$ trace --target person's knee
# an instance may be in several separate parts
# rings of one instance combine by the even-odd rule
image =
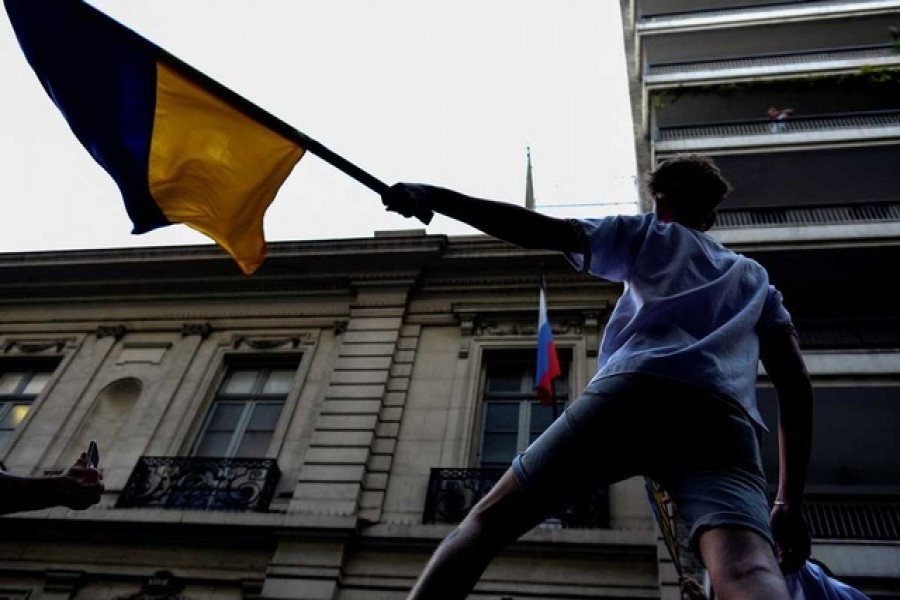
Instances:
[[[702,557],[712,578],[720,584],[730,587],[734,585],[755,587],[764,582],[781,581],[782,577],[770,545],[761,535],[746,528],[723,528],[711,529],[701,535],[699,542]]]

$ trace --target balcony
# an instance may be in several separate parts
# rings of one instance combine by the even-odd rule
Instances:
[[[643,80],[648,87],[708,83],[714,81],[731,81],[743,79],[800,76],[813,72],[849,72],[865,67],[890,67],[900,65],[900,55],[891,44],[875,44],[850,47],[756,54],[715,58],[703,60],[688,60],[650,63],[645,66]]]
[[[488,492],[504,473],[505,469],[432,468],[430,476],[422,522],[426,524],[441,523],[459,523],[478,501]],[[571,528],[609,528],[609,505],[608,488],[602,488],[596,492],[574,503],[543,524],[544,527]]]
[[[230,511],[266,511],[272,499],[280,473],[275,459],[179,457],[144,457],[139,459],[117,501],[116,508],[136,508],[153,507],[171,509],[184,509]]]
[[[719,212],[715,226],[710,230],[714,232],[730,229],[739,229],[810,226],[841,225],[900,221],[900,202],[874,202],[849,205],[815,206],[785,208],[777,207],[732,210],[724,209]]]
[[[767,118],[759,119],[664,126],[659,127],[653,132],[654,149],[660,153],[717,148],[786,145],[812,143],[833,143],[868,140],[900,139],[900,110],[879,110],[873,111],[794,116],[786,120],[776,122]]]
[[[804,504],[804,514],[811,536],[816,539],[843,540],[857,540],[900,541],[900,498],[845,498],[811,497]]]
[[[637,24],[637,29],[641,32],[645,32],[675,28],[713,26],[733,23],[748,24],[773,20],[812,18],[828,16],[843,16],[890,9],[900,6],[896,0],[818,0],[799,2],[774,1],[757,5],[672,11],[673,4],[670,0],[666,0],[657,7],[660,12],[653,14],[643,14]]]

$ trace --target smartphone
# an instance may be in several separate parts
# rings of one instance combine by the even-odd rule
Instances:
[[[94,440],[91,440],[88,446],[86,453],[87,458],[86,467],[89,468],[98,468],[99,464],[99,452],[97,444]]]

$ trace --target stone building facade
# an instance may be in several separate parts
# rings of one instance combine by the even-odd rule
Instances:
[[[476,498],[491,486],[501,466],[549,422],[553,408],[538,406],[531,391],[537,320],[539,268],[546,273],[550,318],[565,374],[557,383],[557,410],[587,382],[595,367],[597,346],[619,286],[578,274],[558,255],[525,251],[485,236],[451,238],[408,231],[377,234],[373,238],[271,244],[267,260],[256,274],[245,277],[216,246],[8,254],[0,256],[0,376],[3,404],[2,459],[10,473],[36,475],[64,469],[92,438],[100,445],[106,492],[100,505],[79,513],[62,508],[5,516],[0,549],[0,597],[38,599],[187,598],[402,599],[433,549]],[[490,567],[473,598],[658,598],[661,556],[642,481],[626,481],[579,503],[525,536]]]

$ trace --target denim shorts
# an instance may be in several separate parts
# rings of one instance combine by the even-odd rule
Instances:
[[[520,486],[538,502],[552,509],[596,488],[639,475],[650,477],[666,490],[689,529],[691,546],[696,552],[699,535],[705,530],[721,527],[739,527],[751,529],[773,544],[769,521],[768,487],[762,469],[757,428],[739,405],[731,399],[680,381],[643,374],[628,373],[610,376],[592,382],[552,425],[513,461],[512,467]]]

